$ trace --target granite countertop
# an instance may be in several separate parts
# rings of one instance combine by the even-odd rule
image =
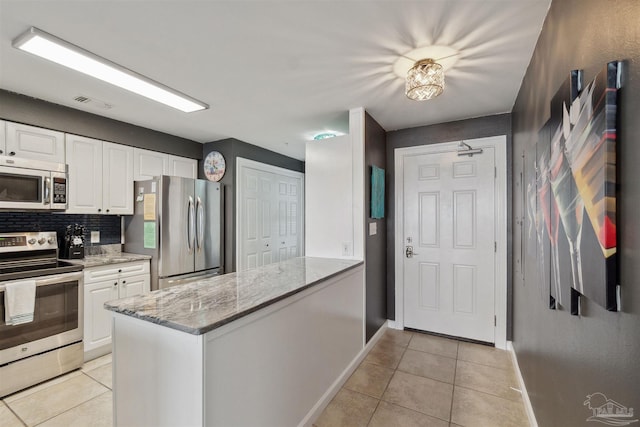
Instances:
[[[64,261],[74,264],[82,265],[86,268],[113,264],[123,263],[151,259],[151,257],[147,255],[135,254],[121,252],[115,253],[107,253],[96,255],[88,255],[83,259],[65,259]]]
[[[196,335],[203,334],[290,296],[343,272],[361,265],[363,261],[355,260],[301,257],[237,273],[232,273],[199,280],[142,295],[107,302],[104,307],[109,310]]]

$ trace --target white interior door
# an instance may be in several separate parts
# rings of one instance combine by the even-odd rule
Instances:
[[[472,156],[458,156],[456,151],[405,156],[403,162],[403,232],[404,326],[417,329],[489,342],[495,342],[495,278],[496,258],[495,157],[493,148],[484,148],[484,153]]]
[[[274,204],[275,204],[274,192],[275,177],[269,173],[247,168],[245,174],[244,185],[245,195],[243,200],[244,222],[239,225],[244,235],[245,251],[244,257],[246,269],[269,264],[274,261],[274,243],[273,238],[275,214]]]
[[[302,183],[302,178],[293,178],[280,175],[276,177],[278,187],[277,202],[278,208],[277,235],[276,244],[278,251],[278,261],[283,261],[287,259],[300,256],[300,247],[301,241],[299,237],[301,224],[299,216],[300,208],[300,198]]]
[[[304,222],[303,200],[304,200],[303,174],[244,159],[238,159],[238,170],[237,180],[238,184],[237,205],[237,264],[236,269],[240,271],[302,255]]]

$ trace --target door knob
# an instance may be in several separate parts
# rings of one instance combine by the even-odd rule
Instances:
[[[406,258],[411,258],[415,255],[420,255],[417,253],[413,252],[413,247],[411,246],[407,246],[405,252]]]

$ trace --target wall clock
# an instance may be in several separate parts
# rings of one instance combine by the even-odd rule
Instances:
[[[204,172],[207,179],[211,181],[217,182],[221,180],[224,175],[226,168],[226,164],[225,160],[223,156],[219,151],[213,151],[208,153],[204,161]]]

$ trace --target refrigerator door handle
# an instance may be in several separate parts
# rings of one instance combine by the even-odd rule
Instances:
[[[204,207],[200,198],[201,197],[197,197],[196,200],[196,249],[199,253],[202,250],[204,237],[204,231],[205,226],[204,222],[205,220],[205,216]]]
[[[194,248],[195,232],[195,220],[194,203],[193,198],[189,195],[188,202],[188,206],[187,229],[187,245],[188,253],[192,253]]]

